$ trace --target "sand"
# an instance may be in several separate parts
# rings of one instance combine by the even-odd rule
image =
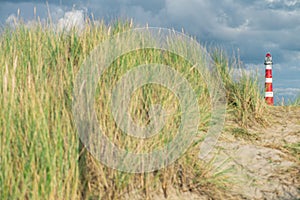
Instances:
[[[300,142],[300,107],[273,107],[269,114],[270,118],[268,126],[257,126],[245,129],[240,129],[232,124],[226,126],[214,151],[204,160],[209,161],[213,160],[213,170],[216,173],[225,171],[224,175],[228,179],[229,187],[225,190],[218,190],[215,195],[213,191],[207,192],[191,192],[189,191],[185,192],[179,191],[173,188],[168,188],[168,196],[166,199],[162,192],[159,194],[152,194],[150,199],[158,200],[162,199],[179,200],[188,200],[197,199],[201,200],[216,199],[264,199],[269,200],[273,199],[288,200],[300,199],[300,157],[299,152],[292,152],[286,146]],[[140,196],[131,195],[129,199],[141,199]],[[236,130],[244,130],[239,133],[233,132],[234,128]]]
[[[216,170],[232,169],[228,174],[228,178],[232,180],[232,188],[227,192],[233,195],[233,199],[300,199],[300,157],[299,152],[290,152],[287,146],[300,142],[300,108],[292,107],[274,107],[270,112],[270,123],[266,128],[260,127],[252,128],[247,130],[247,134],[241,135],[237,137],[237,135],[233,136],[229,133],[223,134],[218,145],[218,153],[215,152],[216,160],[214,164]]]

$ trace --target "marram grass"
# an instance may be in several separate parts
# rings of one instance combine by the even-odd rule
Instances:
[[[55,32],[49,27],[38,24],[29,28],[24,25],[19,25],[15,29],[5,28],[0,38],[0,172],[0,199],[122,199],[130,195],[141,195],[145,198],[150,196],[154,192],[163,191],[164,195],[168,196],[168,188],[173,187],[183,191],[188,190],[196,192],[205,191],[213,196],[219,194],[215,190],[221,190],[228,185],[227,180],[221,176],[222,172],[216,173],[211,171],[211,165],[198,160],[199,144],[203,139],[203,135],[199,134],[196,141],[180,159],[165,169],[146,174],[131,174],[114,170],[99,163],[88,153],[80,142],[77,133],[72,114],[72,95],[75,78],[83,61],[96,46],[113,34],[128,30],[133,24],[118,22],[111,26],[100,23],[96,25],[89,21],[81,34],[77,34],[75,29],[70,32]],[[135,91],[130,103],[130,111],[136,123],[146,124],[148,120],[147,112],[152,104],[161,103],[171,113],[166,122],[167,128],[157,135],[150,141],[141,142],[133,138],[128,138],[118,130],[111,117],[106,105],[110,98],[109,93],[113,84],[126,70],[143,62],[152,62],[156,61],[168,64],[183,73],[191,84],[194,90],[198,90],[199,106],[202,114],[200,124],[199,133],[207,130],[210,118],[210,101],[208,91],[201,77],[184,59],[172,54],[149,49],[133,52],[117,59],[103,75],[97,89],[96,104],[96,109],[100,124],[109,138],[120,146],[130,146],[132,151],[145,152],[164,146],[172,139],[176,131],[181,116],[175,96],[165,88],[147,85]],[[245,127],[251,122],[260,123],[264,121],[262,114],[266,109],[258,90],[256,81],[244,74],[239,81],[233,81],[227,59],[217,50],[213,57],[215,61],[217,71],[223,79],[226,90],[229,109],[236,121]]]

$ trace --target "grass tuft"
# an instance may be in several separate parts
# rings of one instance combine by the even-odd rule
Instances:
[[[248,74],[240,61],[230,61],[222,49],[214,49],[212,55],[214,61],[219,74],[222,79],[225,86],[227,98],[228,106],[228,111],[233,115],[234,119],[239,125],[243,127],[247,127],[252,126],[256,124],[260,124],[264,125],[268,123],[267,122],[265,117],[267,109],[267,106],[262,95],[260,86],[258,82],[257,75]],[[239,74],[233,74],[238,70]]]
[[[97,162],[86,150],[79,141],[72,113],[72,95],[75,78],[83,61],[97,45],[110,36],[131,29],[133,23],[118,21],[110,25],[105,25],[102,21],[97,23],[87,20],[87,24],[82,32],[78,34],[75,29],[70,32],[57,32],[45,25],[39,23],[29,28],[24,23],[13,28],[6,27],[0,38],[0,130],[1,137],[0,144],[0,199],[121,199],[134,192],[146,198],[150,197],[151,193],[163,191],[164,195],[168,196],[169,188],[175,188],[181,191],[190,191],[194,192],[215,191],[226,188],[228,184],[221,171],[215,174],[211,171],[211,165],[198,160],[199,146],[209,125],[211,108],[208,90],[199,73],[191,68],[188,62],[182,58],[171,53],[152,50],[135,51],[118,58],[102,76],[96,92],[95,105],[100,124],[109,138],[122,147],[129,146],[131,151],[140,152],[151,151],[162,147],[172,140],[177,129],[181,114],[175,96],[162,87],[147,85],[135,91],[130,104],[130,111],[136,123],[145,124],[149,122],[149,112],[151,105],[160,103],[171,113],[166,120],[167,128],[150,140],[143,143],[134,138],[124,136],[113,121],[106,105],[109,101],[111,88],[122,75],[132,67],[145,63],[158,62],[172,66],[183,74],[193,88],[200,94],[197,98],[201,112],[199,132],[195,133],[197,139],[184,156],[163,170],[142,174],[131,174],[117,171]],[[243,126],[247,126],[253,123],[264,123],[263,113],[267,109],[259,92],[257,80],[250,77],[244,72],[239,80],[232,80],[231,67],[226,56],[220,51],[216,51],[212,54],[218,71],[225,85],[230,111],[238,122]],[[208,192],[213,198],[214,192]]]

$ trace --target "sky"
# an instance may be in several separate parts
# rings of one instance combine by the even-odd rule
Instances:
[[[200,43],[223,48],[227,51],[228,55],[238,54],[241,60],[249,71],[258,71],[260,82],[264,83],[264,58],[267,52],[271,52],[273,59],[273,84],[275,95],[275,99],[278,103],[283,97],[288,98],[292,98],[300,94],[300,0],[205,0],[84,0],[48,0],[49,7],[46,6],[46,1],[30,0],[0,0],[0,24],[3,25],[12,23],[18,14],[18,9],[20,9],[20,16],[29,24],[34,18],[34,7],[36,7],[36,15],[43,19],[47,17],[49,12],[54,22],[63,27],[73,24],[81,27],[84,20],[84,16],[91,16],[92,13],[96,19],[104,19],[107,23],[117,18],[130,19],[141,26],[148,24],[148,26],[155,27],[173,28],[178,31],[183,30],[190,35],[195,36]]]

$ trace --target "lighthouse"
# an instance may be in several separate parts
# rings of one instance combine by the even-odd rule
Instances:
[[[268,52],[265,57],[265,61],[264,64],[266,68],[265,73],[265,100],[268,105],[274,105],[274,100],[273,85],[272,68],[273,63],[272,61],[272,57],[270,53]]]

